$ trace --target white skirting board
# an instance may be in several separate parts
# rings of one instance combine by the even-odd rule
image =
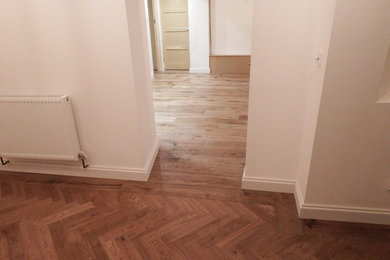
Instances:
[[[70,166],[62,164],[61,165],[49,164],[43,164],[27,162],[12,161],[8,164],[0,168],[0,170],[8,171],[23,172],[44,174],[59,175],[72,176],[85,177],[98,178],[115,179],[124,180],[141,181],[146,182],[148,179],[159,150],[159,141],[157,137],[146,163],[144,168],[120,168],[114,167],[94,166],[92,165],[85,169],[80,166]]]
[[[251,190],[267,191],[271,192],[290,193],[294,193],[295,187],[295,182],[293,181],[279,180],[276,179],[258,178],[246,176],[245,171],[244,169],[244,172],[242,180],[242,189]]]
[[[334,205],[315,204],[309,203],[305,203],[302,193],[298,185],[296,185],[295,193],[294,194],[300,218],[307,219],[314,219],[335,221],[352,222],[361,223],[390,225],[390,210],[388,209],[361,207],[340,206]]]
[[[245,175],[245,169],[242,181],[242,189],[273,192],[288,193],[294,193],[297,208],[300,218],[305,219],[312,219],[349,222],[390,225],[390,209],[384,209],[361,207],[350,207],[334,205],[329,205],[305,203],[302,193],[299,187],[295,182],[288,180],[281,180],[249,177]]]
[[[194,73],[205,74],[210,74],[210,68],[192,68],[192,66],[189,70],[190,73]]]

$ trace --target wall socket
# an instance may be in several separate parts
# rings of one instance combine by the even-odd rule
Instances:
[[[390,190],[390,179],[387,179],[386,182],[386,188],[389,192]]]

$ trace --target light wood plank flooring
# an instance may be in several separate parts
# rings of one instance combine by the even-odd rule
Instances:
[[[289,194],[244,191],[240,188],[245,156],[248,86],[248,77],[217,75],[192,75],[185,73],[156,74],[154,93],[158,132],[161,142],[161,148],[148,183],[4,172],[0,172],[0,259],[319,259],[390,259],[390,227],[319,221],[303,221],[298,218],[293,196]]]

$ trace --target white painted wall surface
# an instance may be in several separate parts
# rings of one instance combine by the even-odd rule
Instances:
[[[378,97],[379,101],[383,100],[384,102],[388,102],[390,95],[390,45],[389,47],[385,67],[383,71],[382,77],[379,90],[378,93]]]
[[[157,135],[155,125],[154,109],[152,89],[150,73],[150,60],[148,44],[148,37],[149,33],[147,29],[148,26],[146,17],[145,6],[145,2],[142,0],[126,0],[126,5],[128,28],[132,58],[132,65],[134,81],[134,86],[136,93],[136,99],[135,99],[137,106],[139,130],[143,147],[142,151],[147,159],[157,139]]]
[[[386,78],[383,74],[390,44],[390,4],[387,0],[327,1],[318,2],[303,0],[290,3],[283,1],[260,1],[255,3],[255,18],[250,93],[246,171],[243,180],[243,187],[262,190],[295,192],[299,214],[304,218],[308,218],[386,224],[390,224],[390,193],[386,188],[386,183],[390,178],[389,168],[390,148],[390,99],[377,102],[381,87]],[[312,61],[317,50],[323,50],[322,67],[318,67]]]
[[[212,55],[250,55],[251,53],[253,13],[253,7],[255,0],[211,0],[211,51]]]
[[[269,189],[261,183],[275,182],[281,185],[274,187],[279,191],[293,191],[298,173],[301,151],[304,137],[305,115],[310,86],[315,69],[314,56],[318,41],[318,30],[320,23],[322,1],[301,0],[295,1],[285,1],[281,0],[269,1],[254,1],[254,14],[253,43],[250,86],[249,109],[245,179],[256,184],[262,185],[262,189]]]
[[[91,176],[88,171],[100,171],[109,174],[117,172],[126,178],[126,173],[143,172],[150,157],[156,138],[150,89],[150,78],[147,54],[145,17],[140,17],[140,13],[145,14],[141,0],[127,2],[127,9],[125,2],[105,0],[101,1],[84,1],[76,2],[63,0],[59,1],[38,0],[33,2],[26,0],[18,1],[6,0],[0,2],[0,95],[58,95],[67,94],[72,98],[74,111],[82,148],[88,155],[90,169],[83,171],[65,168],[52,168],[52,173]],[[38,171],[44,169],[39,167],[32,168],[24,167],[24,171]],[[128,24],[137,24],[141,29],[129,28]],[[8,167],[13,170],[12,162]]]
[[[190,51],[190,73],[210,73],[209,60],[210,50],[210,46],[209,11],[209,0],[188,0],[189,20],[189,29]]]
[[[382,211],[387,214],[387,223],[390,223],[390,192],[385,189],[385,181],[390,178],[390,104],[377,104],[378,94],[382,77],[382,73],[390,44],[390,2],[386,0],[337,1],[335,17],[329,52],[328,63],[320,109],[311,165],[308,181],[305,203],[343,207],[362,208],[366,210]]]
[[[310,84],[306,96],[306,101],[302,139],[298,169],[298,173],[296,186],[303,198],[305,197],[307,183],[310,167],[312,155],[313,145],[315,137],[315,132],[317,125],[318,116],[325,75],[327,64],[327,60],[330,40],[333,24],[335,8],[337,0],[327,0],[322,2],[319,8],[321,9],[321,13],[319,17],[319,26],[317,31],[314,52],[314,57],[321,59],[317,62],[315,62]]]

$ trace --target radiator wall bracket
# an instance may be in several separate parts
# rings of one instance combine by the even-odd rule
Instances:
[[[2,165],[6,165],[7,164],[11,162],[9,160],[3,161],[5,160],[1,157],[0,156],[1,163]]]
[[[89,166],[86,162],[86,160],[87,158],[85,153],[81,152],[78,154],[78,156],[82,163],[83,168],[85,169],[89,167]]]

